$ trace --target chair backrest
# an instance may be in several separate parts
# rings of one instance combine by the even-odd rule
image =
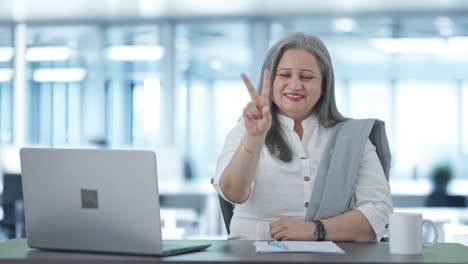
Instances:
[[[23,199],[22,178],[20,174],[12,173],[4,173],[3,176],[3,193],[0,198],[0,205],[3,209],[3,218],[0,222],[0,228],[2,228],[6,231],[8,238],[14,238],[17,233],[16,229],[20,226],[24,226],[24,211],[22,206],[18,207],[18,206],[23,204]],[[20,230],[18,230],[21,234],[24,233]],[[21,235],[22,238],[26,236]]]
[[[230,225],[231,219],[233,215],[234,205],[229,202],[225,200],[220,196],[219,197],[220,205],[223,216],[223,218],[225,225],[227,233],[230,234]]]

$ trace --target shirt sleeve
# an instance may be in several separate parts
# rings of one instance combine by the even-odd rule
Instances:
[[[218,158],[214,177],[212,178],[211,182],[217,193],[224,199],[233,204],[237,204],[227,199],[222,190],[220,186],[220,181],[223,173],[225,169],[231,160],[239,145],[245,132],[245,128],[242,120],[237,123],[237,125],[227,134],[222,151]],[[254,182],[253,181],[250,189],[249,198],[254,186]]]
[[[358,173],[355,195],[356,199],[356,204],[355,208],[364,214],[370,224],[375,232],[377,241],[379,242],[388,229],[388,214],[393,211],[393,206],[391,198],[390,187],[389,183],[386,178],[379,159],[377,155],[375,146],[368,140],[367,140],[363,156]]]

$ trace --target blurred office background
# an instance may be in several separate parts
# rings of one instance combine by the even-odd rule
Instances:
[[[291,32],[300,31],[320,36],[329,48],[335,68],[338,108],[349,117],[376,117],[385,121],[393,155],[391,185],[396,210],[424,212],[424,217],[437,221],[445,230],[442,238],[449,242],[468,234],[468,211],[465,206],[468,191],[468,1],[446,0],[387,1],[353,0],[308,1],[304,0],[276,1],[247,0],[235,1],[138,0],[74,1],[42,0],[38,1],[2,0],[0,6],[0,145],[3,180],[2,210],[0,216],[5,233],[2,237],[22,236],[22,206],[18,149],[23,146],[133,148],[155,150],[158,156],[161,197],[166,237],[226,237],[216,195],[210,184],[217,158],[227,132],[235,125],[249,96],[239,76],[240,72],[246,72],[256,84],[266,51],[274,41]],[[434,189],[433,179],[437,179],[436,168],[442,166],[448,198],[436,198],[436,204],[426,202]]]

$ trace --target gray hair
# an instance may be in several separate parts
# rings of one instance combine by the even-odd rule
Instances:
[[[258,88],[260,91],[263,84],[263,73],[266,68],[270,71],[270,95],[269,102],[272,115],[272,125],[267,134],[266,141],[266,146],[272,155],[285,162],[290,162],[292,159],[292,153],[291,149],[285,140],[278,119],[278,108],[274,103],[272,99],[273,93],[273,83],[276,76],[276,71],[279,61],[286,50],[291,49],[302,49],[313,55],[316,59],[322,75],[322,87],[321,96],[311,113],[317,114],[320,124],[325,127],[331,127],[338,123],[347,119],[338,111],[335,100],[335,84],[333,67],[329,53],[326,47],[318,37],[309,35],[304,33],[293,33],[276,42],[267,53],[262,69]]]

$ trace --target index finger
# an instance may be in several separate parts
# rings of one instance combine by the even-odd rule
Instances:
[[[257,96],[256,92],[254,87],[248,78],[243,72],[241,75],[241,77],[244,83],[247,88],[250,95],[251,99],[255,99]]]
[[[263,83],[261,96],[267,99],[269,98],[270,90],[270,73],[268,69],[266,69],[264,70],[263,79]]]

